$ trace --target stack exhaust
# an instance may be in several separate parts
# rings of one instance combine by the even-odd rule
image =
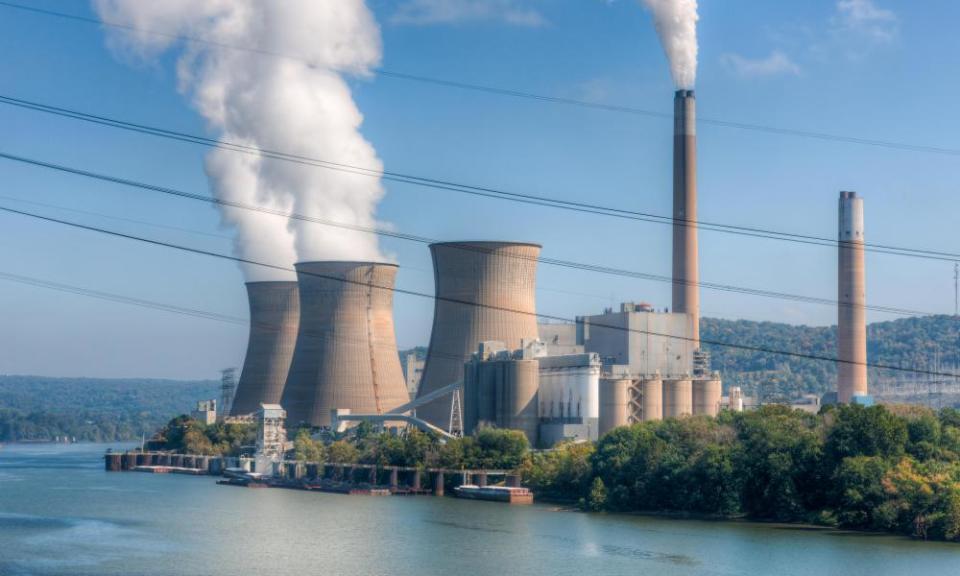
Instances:
[[[499,341],[509,350],[520,348],[523,340],[532,340],[538,338],[538,326],[535,314],[535,281],[537,260],[541,246],[534,244],[499,242],[449,242],[430,245],[434,265],[436,293],[433,325],[425,367],[418,393],[419,397],[464,379],[464,365],[477,350],[480,343],[486,341]],[[417,416],[445,430],[450,426],[452,397],[446,396],[417,408]]]
[[[860,401],[869,403],[867,376],[866,327],[865,308],[866,302],[865,289],[864,233],[863,200],[854,192],[841,192],[839,202],[838,261],[838,355],[837,401],[843,403]]]
[[[332,409],[347,409],[355,413],[384,413],[409,401],[396,344],[393,315],[393,291],[398,266],[384,263],[328,261],[296,264],[299,285],[300,319],[296,345],[281,402],[291,428],[299,425],[330,426]]]
[[[250,282],[246,283],[250,312],[250,328],[247,350],[240,378],[230,411],[231,416],[237,416],[254,413],[260,409],[260,404],[275,404],[280,402],[295,346],[299,322],[299,304],[297,282],[277,281],[273,282]]]
[[[672,304],[673,312],[689,314],[690,334],[694,350],[699,349],[699,272],[697,226],[696,143],[696,103],[693,90],[678,90],[675,94],[673,177],[673,273]]]

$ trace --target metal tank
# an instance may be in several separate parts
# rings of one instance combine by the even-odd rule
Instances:
[[[863,199],[858,197],[855,192],[841,192],[839,200],[838,261],[838,333],[837,400],[841,403],[849,403],[859,396],[864,397],[868,396],[866,343],[864,233]]]
[[[538,331],[535,303],[535,281],[537,260],[541,246],[534,244],[503,242],[449,242],[430,245],[434,266],[436,294],[432,332],[418,398],[464,378],[464,366],[481,341],[498,341],[511,350],[521,347],[521,340],[537,339]],[[418,416],[444,429],[450,426],[452,396],[447,396],[416,408]]]
[[[397,265],[373,262],[324,261],[296,263],[299,289],[300,319],[296,344],[287,380],[280,403],[286,411],[289,430],[303,424],[313,426],[330,426],[332,409],[348,409],[353,413],[384,413],[409,401],[396,344],[393,315],[393,292],[397,269]]]
[[[260,409],[260,404],[276,404],[280,402],[295,347],[299,322],[299,304],[297,283],[293,281],[246,282],[250,313],[250,326],[247,350],[240,378],[230,411],[231,415],[236,416],[254,413]]]
[[[689,314],[690,332],[694,349],[699,348],[699,279],[697,221],[696,142],[696,102],[693,90],[678,90],[675,94],[673,177],[673,268],[672,312]]]
[[[667,379],[663,380],[663,418],[675,418],[692,414],[692,382],[689,377],[679,379]]]
[[[629,378],[602,378],[599,384],[599,419],[598,434],[601,436],[618,427],[629,425],[629,412],[630,389],[633,381]]]
[[[665,383],[658,375],[643,378],[641,383],[642,399],[641,397],[642,406],[641,417],[643,421],[653,421],[662,420],[664,416],[664,389]]]
[[[714,372],[711,378],[694,380],[692,384],[692,393],[693,415],[701,415],[716,416],[719,414],[722,395],[722,385],[718,371]]]

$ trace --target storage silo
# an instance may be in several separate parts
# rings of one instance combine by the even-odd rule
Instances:
[[[523,340],[535,340],[538,334],[535,301],[536,265],[541,246],[534,244],[507,242],[451,242],[432,244],[436,296],[431,337],[418,398],[463,379],[465,364],[482,341],[499,341],[509,350],[520,349]],[[416,408],[418,416],[444,429],[450,426],[452,396],[446,396]]]
[[[632,383],[631,378],[622,378],[612,377],[601,379],[599,385],[599,419],[598,434],[602,436],[617,427],[629,425],[629,412],[630,390]]]
[[[262,282],[250,282],[246,283],[250,313],[250,323],[248,345],[240,378],[230,411],[231,415],[236,416],[255,413],[262,403],[273,404],[280,402],[295,347],[299,322],[299,303],[297,281],[266,281]]]
[[[501,370],[503,374],[502,385],[497,389],[498,427],[522,431],[526,435],[531,446],[536,446],[538,441],[538,427],[539,423],[538,412],[539,362],[535,359],[515,359],[502,362]]]
[[[663,380],[663,418],[675,418],[692,414],[692,382],[689,377],[678,379],[667,379]]]
[[[353,413],[383,413],[409,401],[397,350],[393,316],[393,292],[397,269],[397,265],[373,262],[323,261],[296,264],[299,285],[300,319],[297,341],[281,403],[287,414],[288,429],[299,425],[330,426],[332,409],[348,409]]]
[[[641,399],[642,405],[642,411],[641,416],[643,421],[653,421],[662,420],[664,416],[664,387],[666,383],[660,378],[659,373],[655,375],[644,377],[641,384],[642,395]]]
[[[722,395],[722,385],[719,373],[714,371],[711,378],[694,380],[692,384],[692,394],[693,414],[715,416],[719,415]]]

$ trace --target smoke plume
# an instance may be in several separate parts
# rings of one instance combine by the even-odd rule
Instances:
[[[179,51],[177,70],[180,91],[187,95],[213,131],[225,141],[381,171],[382,164],[373,148],[358,131],[363,120],[343,75],[368,75],[381,59],[380,31],[364,0],[161,0],[92,0],[102,21],[131,27],[111,34],[108,40],[117,53],[151,59],[170,49]],[[216,148],[206,159],[206,170],[215,194],[222,199],[286,210],[349,224],[375,226],[374,210],[383,193],[380,179],[296,164]],[[223,208],[222,221],[237,228],[236,251],[242,257],[284,266],[307,260],[382,260],[375,236],[239,209]],[[277,279],[277,273],[255,266],[246,266],[247,280]]]
[[[653,15],[657,32],[670,63],[672,76],[677,89],[693,89],[696,80],[698,46],[696,32],[698,1],[694,0],[639,0]]]

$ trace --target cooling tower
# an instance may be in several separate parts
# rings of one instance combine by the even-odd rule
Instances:
[[[868,396],[866,343],[864,235],[863,200],[854,192],[841,192],[839,201],[838,270],[838,360],[837,396],[840,403],[849,403],[858,396]]]
[[[398,266],[383,263],[327,261],[296,264],[299,285],[300,321],[296,345],[281,403],[287,414],[288,430],[305,423],[314,426],[330,426],[331,409],[348,409],[354,413],[383,413],[409,401],[397,351],[392,308],[394,283]]]
[[[696,154],[696,103],[693,90],[678,90],[675,95],[673,187],[673,275],[672,304],[673,312],[690,314],[690,331],[694,349],[699,348],[699,289],[698,244],[696,223],[697,217]]]
[[[482,341],[499,341],[509,350],[520,348],[523,340],[537,339],[538,327],[535,312],[535,275],[540,246],[535,244],[496,242],[450,242],[430,245],[434,266],[436,296],[432,332],[418,397],[463,379],[464,364]],[[417,416],[445,429],[450,426],[451,397],[447,396],[417,408]]]
[[[299,321],[299,304],[297,282],[250,282],[246,283],[250,312],[250,328],[246,356],[230,413],[235,416],[253,413],[260,409],[260,403],[273,404],[280,402],[295,346]]]

